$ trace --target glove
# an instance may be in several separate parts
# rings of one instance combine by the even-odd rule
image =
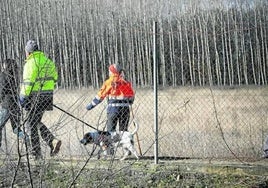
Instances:
[[[91,103],[87,105],[86,108],[88,110],[90,110],[94,108],[94,107]]]
[[[22,108],[23,107],[24,107],[26,103],[26,98],[24,96],[20,96],[19,98],[19,102]]]

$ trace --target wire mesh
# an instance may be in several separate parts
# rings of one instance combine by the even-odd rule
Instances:
[[[134,131],[134,123],[139,123],[139,130],[134,136],[134,145],[138,153],[145,158],[152,158],[154,154],[155,135],[154,124],[153,58],[157,58],[159,78],[158,103],[158,126],[159,156],[163,159],[224,159],[236,159],[242,162],[249,160],[258,160],[261,155],[268,132],[267,41],[267,2],[225,1],[221,2],[195,1],[127,1],[41,1],[34,0],[14,1],[1,1],[0,12],[1,31],[0,56],[1,63],[8,58],[12,58],[20,64],[17,82],[21,82],[24,59],[25,42],[30,38],[36,39],[40,47],[56,64],[59,73],[58,86],[54,91],[54,106],[53,111],[46,111],[41,121],[62,144],[59,153],[51,158],[51,143],[43,139],[40,132],[35,136],[40,136],[42,160],[35,160],[32,155],[31,144],[18,138],[19,134],[12,128],[10,119],[1,129],[0,168],[0,186],[38,186],[64,185],[72,187],[77,179],[88,180],[89,173],[84,173],[85,167],[94,168],[96,173],[90,173],[98,180],[98,171],[106,176],[93,183],[92,187],[98,186],[120,174],[112,171],[116,166],[131,177],[131,172],[122,170],[132,165],[133,156],[129,156],[129,163],[123,163],[123,168],[113,157],[119,158],[124,154],[120,148],[108,161],[96,160],[99,147],[93,144],[84,145],[79,142],[87,132],[107,129],[107,100],[88,112],[86,107],[96,95],[101,85],[108,75],[108,65],[119,62],[125,69],[126,77],[132,82],[136,93],[134,102],[130,110],[130,120],[128,131]],[[13,93],[13,100],[20,109],[20,124],[26,132],[29,115],[18,103],[18,93]],[[153,36],[157,37],[157,57],[153,57]],[[157,33],[151,32],[154,20],[158,23]],[[68,172],[58,167],[57,161],[68,167]],[[10,114],[18,118],[17,112]],[[56,182],[65,178],[66,182]],[[19,85],[15,92],[19,92]]]

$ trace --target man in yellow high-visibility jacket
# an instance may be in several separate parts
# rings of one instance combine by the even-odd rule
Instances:
[[[27,111],[28,111],[29,117],[27,122],[27,126],[29,126],[31,144],[32,148],[32,153],[36,159],[41,159],[42,157],[39,134],[38,133],[38,129],[40,130],[41,136],[43,140],[47,143],[51,150],[50,155],[53,156],[59,152],[61,144],[61,141],[55,138],[54,136],[45,125],[41,122],[44,112],[48,110],[53,110],[53,93],[58,77],[56,67],[54,62],[45,56],[43,52],[39,50],[36,41],[30,39],[25,46],[26,58],[26,62],[23,69],[23,81],[21,86],[20,95],[20,102],[22,107]]]

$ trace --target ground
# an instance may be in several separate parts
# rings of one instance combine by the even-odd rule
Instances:
[[[91,158],[81,160],[73,159],[64,160],[60,159],[48,159],[39,163],[30,161],[32,184],[29,180],[27,164],[20,165],[14,185],[20,187],[29,187],[31,184],[35,187],[66,187],[264,187],[268,187],[268,159],[262,159],[258,161],[246,162],[223,159],[225,160],[183,159],[160,160],[155,165],[155,160],[151,158],[143,158],[137,162],[134,158],[124,161],[120,161],[117,159],[103,159],[99,160]],[[14,177],[14,169],[12,172],[11,168],[14,168],[15,160],[12,167],[11,161],[6,161],[6,163],[1,165],[0,174],[1,178],[0,187],[11,187],[12,178]],[[8,168],[12,173],[9,174],[4,168]]]

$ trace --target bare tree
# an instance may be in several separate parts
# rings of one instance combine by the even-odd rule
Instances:
[[[137,86],[145,87],[152,84],[152,22],[157,20],[159,27],[159,54],[160,72],[159,79],[163,86],[172,85],[200,85],[213,84],[218,85],[267,84],[267,18],[266,14],[267,2],[260,0],[255,2],[245,1],[179,1],[140,1],[134,2],[126,0],[122,2],[118,1],[91,2],[83,0],[77,1],[68,0],[64,1],[46,1],[26,0],[14,3],[5,0],[1,4],[1,17],[0,21],[2,26],[0,30],[2,34],[0,48],[2,52],[0,56],[1,60],[10,57],[15,57],[18,61],[23,62],[24,58],[21,54],[25,41],[30,38],[34,38],[42,44],[41,48],[50,55],[57,63],[60,74],[59,86],[63,88],[99,87],[99,85],[107,76],[107,65],[117,62],[121,63],[126,69],[126,73]]]

